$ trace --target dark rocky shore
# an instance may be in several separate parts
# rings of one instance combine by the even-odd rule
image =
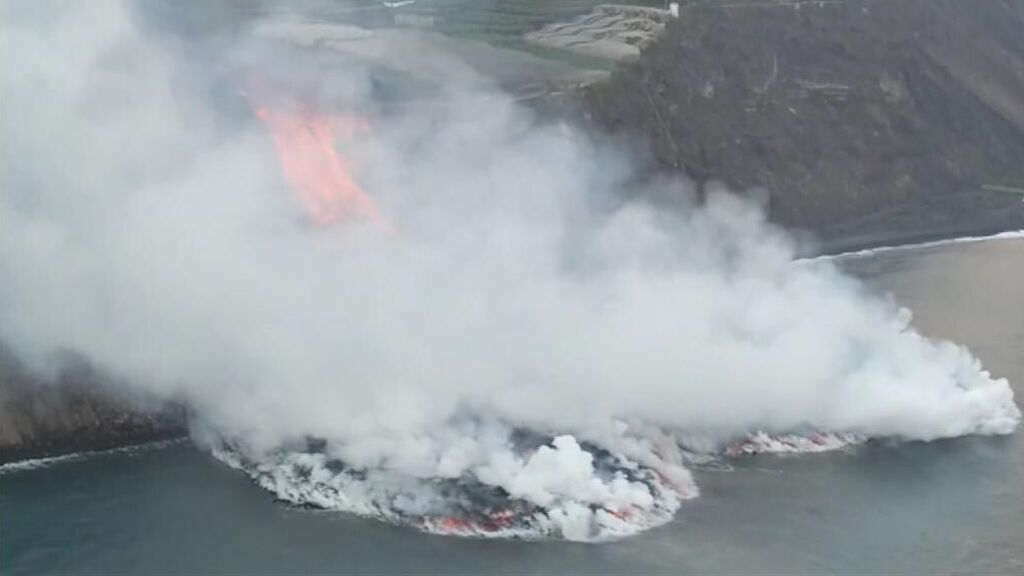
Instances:
[[[685,4],[678,19],[669,20],[661,39],[644,50],[638,61],[621,67],[610,79],[576,91],[541,98],[537,106],[573,116],[590,129],[639,144],[652,172],[683,172],[702,186],[708,180],[722,181],[734,189],[768,189],[770,218],[783,226],[810,231],[826,252],[1024,228],[1024,0],[858,0],[816,3],[727,3],[706,0]],[[183,435],[186,431],[185,410],[123,395],[80,363],[45,383],[27,373],[5,354],[0,363],[0,462],[139,443]]]
[[[185,409],[178,405],[160,403],[140,395],[126,395],[126,387],[117,387],[81,361],[70,363],[53,378],[43,378],[30,375],[19,362],[3,351],[0,355],[0,464],[32,458],[38,458],[91,450],[99,450],[179,437],[187,434]]]

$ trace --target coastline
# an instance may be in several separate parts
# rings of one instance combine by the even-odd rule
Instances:
[[[117,379],[94,368],[81,358],[67,359],[55,375],[36,374],[21,363],[4,342],[0,342],[0,465],[35,459],[57,457],[68,454],[104,450],[180,438],[188,434],[188,413],[186,407],[176,402],[160,399],[118,384]]]
[[[34,469],[64,462],[68,462],[126,451],[156,449],[179,444],[188,438],[187,426],[181,421],[174,421],[170,427],[148,429],[140,427],[127,434],[122,431],[101,429],[82,436],[77,436],[73,433],[63,438],[51,439],[45,442],[30,444],[20,448],[5,448],[0,455],[0,474]],[[850,250],[826,252],[813,256],[798,259],[798,261],[835,260],[869,257],[879,254],[897,251],[910,251],[950,245],[995,241],[1024,239],[1024,229],[998,231],[988,234],[957,236],[947,236],[933,235],[930,239],[912,240],[902,243],[887,243],[883,241],[867,243]]]
[[[179,445],[187,440],[187,435],[172,438],[133,443],[102,449],[92,449],[66,453],[58,455],[38,457],[32,457],[0,463],[0,475],[13,473],[47,467],[58,464],[74,462],[107,455],[125,453],[135,453],[143,451],[157,450]]]
[[[91,456],[155,445],[169,444],[182,441],[188,437],[187,430],[158,430],[142,430],[132,435],[119,434],[101,435],[91,435],[85,438],[76,438],[73,434],[63,438],[52,440],[44,444],[30,444],[23,447],[13,448],[5,447],[0,456],[0,474],[30,463],[38,463],[25,467],[27,469],[71,459],[75,460]]]
[[[416,61],[394,58],[389,49],[398,43],[425,61],[438,58],[469,63],[464,81],[476,82],[500,70],[498,82],[545,113],[587,116],[583,126],[618,135],[629,133],[649,145],[653,163],[668,172],[682,171],[703,182],[713,175],[733,175],[733,190],[763,187],[774,191],[768,217],[793,231],[800,260],[859,258],[896,250],[914,250],[950,244],[1024,237],[1024,206],[1017,195],[981,182],[1013,182],[1020,152],[1016,108],[1004,111],[1000,94],[1011,89],[1001,60],[990,60],[992,46],[965,42],[974,56],[993,67],[970,69],[928,39],[906,37],[909,22],[924,8],[924,0],[913,0],[911,11],[887,13],[891,6],[871,1],[796,10],[765,6],[738,12],[695,7],[687,18],[673,19],[656,32],[661,41],[637,44],[637,62],[617,70],[611,79],[590,83],[608,71],[573,70],[572,65],[442,36],[440,32],[398,28],[370,33],[347,26],[296,24],[262,29],[268,36],[302,45],[324,43],[328,49],[422,75]],[[44,383],[0,375],[0,465],[129,447],[188,436],[186,408],[179,406],[145,409],[123,401],[98,378],[81,378],[78,388],[47,390]],[[970,121],[971,131],[966,137],[947,130],[947,109]],[[936,13],[962,16],[971,27],[977,24],[951,2],[937,3]],[[897,38],[909,48],[878,52],[876,38]],[[869,5],[890,18],[862,19],[860,4]],[[829,59],[825,45],[859,58]],[[929,20],[923,29],[958,35]],[[814,29],[793,43],[793,30]],[[829,183],[824,192],[813,183]],[[736,41],[720,43],[722,35]]]
[[[821,243],[817,254],[800,258],[800,260],[829,259],[839,259],[869,256],[885,252],[911,250],[963,243],[970,243],[997,240],[1024,238],[1024,228],[997,228],[993,229],[984,229],[964,235],[954,235],[938,233],[925,233],[905,236],[897,241],[880,238],[874,241]]]

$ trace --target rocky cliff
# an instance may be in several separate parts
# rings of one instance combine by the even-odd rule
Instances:
[[[771,217],[784,225],[810,229],[832,249],[1024,227],[1024,2],[1017,0],[852,0],[844,2],[730,3],[707,1],[684,7],[680,15],[634,65],[623,67],[610,81],[590,87],[582,97],[589,120],[600,131],[627,135],[649,144],[651,156],[662,169],[683,170],[698,182],[717,178],[738,189],[762,187],[771,191]]]
[[[42,378],[31,375],[19,362],[5,353],[0,353],[0,463],[87,450],[103,449],[182,436],[186,433],[184,409],[180,406],[165,404],[137,394],[126,395],[123,388],[111,386],[109,381],[81,362],[70,363],[53,378]]]

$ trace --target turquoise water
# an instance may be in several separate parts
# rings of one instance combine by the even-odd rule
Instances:
[[[634,538],[606,544],[472,540],[428,535],[342,514],[292,508],[278,504],[238,473],[184,444],[162,449],[121,452],[0,475],[0,570],[6,574],[82,573],[94,574],[379,573],[413,572],[426,574],[531,573],[619,574],[624,573],[981,573],[1018,574],[1024,572],[1024,434],[1003,438],[967,438],[945,442],[863,446],[849,452],[793,457],[763,456],[734,461],[731,468],[713,467],[694,471],[703,495],[684,504],[674,522]],[[946,246],[884,253],[843,264],[879,290],[889,291],[914,310],[917,325],[932,335],[949,337],[971,346],[993,372],[1011,379],[1019,399],[1024,396],[1024,240]]]

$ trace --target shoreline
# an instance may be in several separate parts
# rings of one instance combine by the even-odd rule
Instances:
[[[826,249],[817,255],[799,258],[798,260],[817,260],[821,259],[836,260],[865,257],[896,251],[916,250],[949,245],[982,242],[996,240],[1008,240],[1024,238],[1024,228],[1018,229],[986,231],[976,234],[961,236],[952,236],[940,234],[924,234],[909,238],[903,242],[889,243],[885,241],[854,243],[842,249]]]
[[[146,434],[141,434],[126,442],[121,438],[111,437],[100,441],[76,439],[50,443],[44,447],[34,446],[30,448],[4,451],[0,456],[0,474],[33,469],[67,461],[76,461],[95,456],[139,449],[159,448],[178,444],[188,439],[188,430],[162,430]],[[988,234],[957,236],[932,235],[930,239],[911,240],[902,243],[870,242],[846,251],[826,251],[818,255],[798,258],[794,261],[803,262],[822,260],[839,261],[847,259],[868,257],[889,252],[918,250],[942,246],[993,241],[1024,239],[1024,229],[994,231]]]
[[[156,444],[177,442],[189,438],[188,430],[155,430],[128,438],[116,435],[97,440],[69,438],[58,441],[53,441],[41,446],[37,444],[21,448],[5,448],[0,455],[0,473],[9,467],[31,462],[59,461],[79,455],[101,454],[115,451],[124,450]]]
[[[171,438],[134,443],[107,448],[85,450],[49,456],[27,458],[0,463],[0,476],[8,474],[44,468],[58,464],[75,462],[107,455],[125,453],[131,453],[168,448],[182,444],[188,440],[188,435]]]

